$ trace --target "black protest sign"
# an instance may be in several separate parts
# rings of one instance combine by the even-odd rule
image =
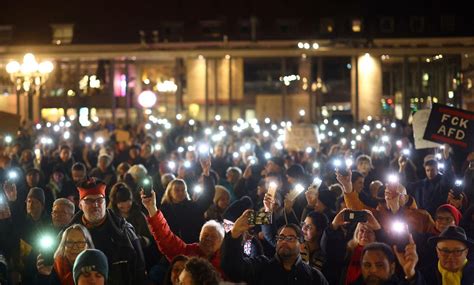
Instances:
[[[474,143],[474,113],[464,110],[438,104],[433,104],[433,105],[423,139],[439,143],[445,143],[463,148],[472,148]]]

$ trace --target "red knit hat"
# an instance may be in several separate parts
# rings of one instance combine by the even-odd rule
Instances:
[[[451,213],[451,214],[454,218],[456,226],[459,226],[459,223],[462,217],[462,215],[460,211],[456,208],[453,206],[449,204],[443,204],[437,208],[436,213],[443,211]]]
[[[87,181],[83,183],[79,186],[77,188],[79,192],[79,195],[81,200],[87,196],[90,195],[97,195],[101,194],[104,198],[105,196],[106,188],[106,184],[99,182],[92,178]]]

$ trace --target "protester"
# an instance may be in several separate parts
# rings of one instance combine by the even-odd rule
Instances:
[[[94,248],[94,245],[91,237],[87,229],[83,225],[75,224],[66,229],[63,233],[57,249],[54,254],[54,261],[53,265],[45,264],[45,257],[41,254],[38,255],[36,267],[38,271],[36,284],[41,285],[74,285],[73,272],[73,265],[78,255],[84,250]]]
[[[105,285],[109,280],[109,267],[108,263],[107,258],[100,250],[92,249],[88,249],[79,254],[75,260],[73,269],[74,283],[76,285]],[[109,283],[112,284],[118,284],[116,283]]]

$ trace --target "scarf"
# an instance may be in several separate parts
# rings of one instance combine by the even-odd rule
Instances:
[[[59,281],[60,279],[60,284],[65,285],[74,285],[73,274],[71,265],[65,256],[59,256],[55,258],[54,266],[54,270],[56,271]]]
[[[361,274],[361,258],[363,247],[364,246],[358,245],[354,248],[354,250],[350,259],[346,274],[345,285],[350,284],[354,282],[358,279]]]
[[[467,258],[464,262],[464,263],[462,268],[456,272],[452,272],[447,270],[442,267],[439,261],[438,262],[438,269],[441,274],[442,278],[442,285],[456,285],[461,284],[462,274],[463,269],[467,262]]]

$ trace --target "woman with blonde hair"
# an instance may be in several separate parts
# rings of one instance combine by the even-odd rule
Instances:
[[[46,265],[43,256],[40,254],[37,259],[37,268],[38,272],[36,280],[36,284],[41,285],[43,284],[54,285],[58,284],[63,285],[74,285],[73,274],[72,270],[75,260],[80,253],[86,249],[93,249],[94,245],[89,231],[83,226],[79,224],[74,224],[67,228],[63,233],[58,247],[54,255],[54,262],[52,266]]]
[[[367,222],[354,224],[344,221],[344,214],[351,209],[344,209],[338,213],[330,224],[326,229],[321,240],[321,245],[326,255],[326,264],[323,266],[332,270],[326,270],[328,280],[330,284],[350,284],[359,278],[361,274],[361,256],[363,247],[368,244],[381,240],[383,235],[383,231],[380,225],[371,212],[366,209],[367,217]],[[355,225],[355,229],[352,234],[351,227],[353,230]]]
[[[205,211],[209,208],[213,201],[215,190],[215,182],[210,174],[210,167],[211,165],[210,158],[201,161],[202,175],[202,184],[198,185],[200,188],[194,189],[194,194],[200,195],[196,200],[192,200],[188,191],[187,186],[185,181],[181,179],[175,179],[170,182],[166,188],[165,192],[161,201],[161,211],[166,219],[172,232],[178,236],[186,243],[198,242],[201,228],[205,221],[204,216]]]

